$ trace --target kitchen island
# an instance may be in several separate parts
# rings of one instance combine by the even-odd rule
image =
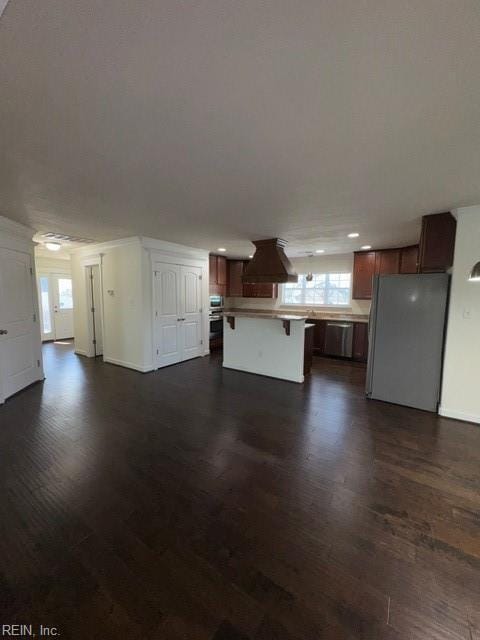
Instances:
[[[279,313],[232,312],[226,311],[224,315],[224,342],[223,367],[302,383],[304,380],[305,324],[307,316]]]

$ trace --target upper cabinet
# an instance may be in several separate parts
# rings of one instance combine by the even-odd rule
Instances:
[[[227,292],[227,296],[234,297],[243,297],[243,289],[242,278],[244,267],[244,260],[227,260],[227,271],[228,281]]]
[[[209,284],[210,294],[226,295],[227,275],[227,259],[223,256],[209,255]]]
[[[400,249],[389,249],[375,252],[375,274],[387,275],[390,274],[398,274],[400,266]]]
[[[377,274],[381,275],[405,273],[417,273],[418,245],[402,248],[388,249],[376,251],[366,251],[354,253],[353,279],[352,296],[353,299],[371,299],[372,293],[373,276]]]
[[[400,251],[400,268],[399,272],[402,274],[417,273],[418,271],[419,245],[413,245],[411,246],[402,248]]]
[[[419,271],[423,273],[434,272],[444,272],[453,265],[454,248],[456,231],[456,220],[449,211],[445,213],[435,214],[424,216],[422,220],[422,228],[420,241],[419,262]]]
[[[376,258],[376,252],[370,251],[366,252],[359,252],[354,254],[353,280],[352,299],[371,299],[372,295],[372,280],[375,272]]]
[[[227,275],[228,279],[227,296],[236,297],[270,298],[271,299],[277,298],[278,294],[278,285],[271,283],[242,283],[242,277],[247,261],[237,260],[227,260]]]

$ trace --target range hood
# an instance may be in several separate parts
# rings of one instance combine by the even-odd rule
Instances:
[[[277,283],[298,282],[298,277],[284,251],[287,241],[277,238],[272,239],[252,241],[256,248],[255,254],[248,264],[242,277],[242,283]]]

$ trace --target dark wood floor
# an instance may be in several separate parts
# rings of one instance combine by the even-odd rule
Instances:
[[[480,428],[413,410],[364,399],[364,368],[317,359],[310,380],[303,386],[222,369],[219,356],[192,361],[145,375],[74,355],[70,346],[49,344],[44,349],[47,380],[10,399],[0,410],[0,623],[56,625],[64,638],[89,639],[299,640],[332,639],[480,639]]]

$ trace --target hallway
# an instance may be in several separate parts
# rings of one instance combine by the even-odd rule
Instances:
[[[403,407],[365,400],[363,392],[365,369],[316,357],[312,375],[304,386],[222,369],[219,356],[200,358],[145,374],[74,355],[72,345],[48,343],[43,346],[46,380],[9,399],[0,409],[0,581],[2,622],[56,626],[63,638],[84,640],[96,638],[224,640],[352,639],[475,639],[480,637],[480,428]]]

